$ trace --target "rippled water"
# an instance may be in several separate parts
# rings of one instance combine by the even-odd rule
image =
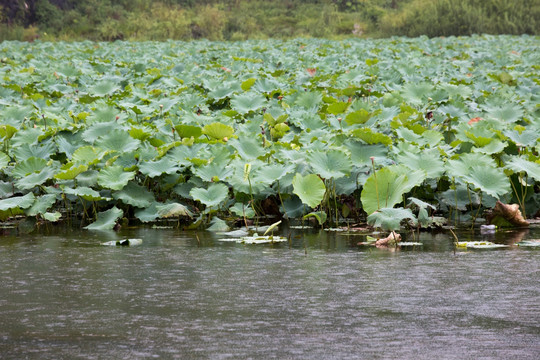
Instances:
[[[54,235],[0,236],[0,359],[38,359],[229,358],[360,359],[535,359],[540,355],[540,251],[513,247],[501,250],[453,252],[452,241],[447,235],[421,234],[420,240],[425,245],[411,250],[393,251],[355,246],[363,237],[331,233],[292,233],[292,244],[250,245],[219,243],[211,233],[184,233],[173,230],[140,229],[118,234],[65,231]],[[497,233],[487,240],[506,242],[540,237],[538,229],[524,232]],[[139,247],[113,247],[97,246],[101,242],[122,237],[140,237],[145,242]]]

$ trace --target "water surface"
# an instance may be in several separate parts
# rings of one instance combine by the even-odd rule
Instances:
[[[364,237],[314,231],[305,233],[291,232],[291,244],[247,245],[217,242],[218,236],[202,232],[197,234],[169,229],[133,229],[115,233],[65,230],[51,234],[0,237],[0,358],[5,359],[43,359],[198,358],[392,359],[535,359],[540,353],[540,308],[539,303],[540,251],[515,247],[488,251],[453,251],[452,240],[445,234],[419,234],[423,246],[408,250],[394,251],[356,246]],[[487,240],[510,243],[524,239],[540,239],[539,230],[490,234]],[[100,242],[127,237],[143,238],[144,244],[137,247],[99,247]],[[462,233],[460,239],[474,239],[470,233]]]

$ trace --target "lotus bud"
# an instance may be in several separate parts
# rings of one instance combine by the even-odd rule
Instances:
[[[229,138],[228,140],[228,137],[224,137],[223,140],[224,142],[228,142]]]
[[[338,117],[337,119],[340,124],[342,121],[342,117]]]
[[[430,101],[434,100],[430,97],[428,97],[428,100]]]
[[[163,110],[163,105],[162,104],[159,105],[161,110],[162,108]]]
[[[115,118],[116,121],[119,120],[119,116],[117,115]]]
[[[247,181],[249,177],[251,169],[251,165],[250,163],[246,163],[244,167],[244,181]]]

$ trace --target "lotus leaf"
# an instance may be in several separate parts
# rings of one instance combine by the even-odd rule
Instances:
[[[334,179],[340,178],[349,174],[352,168],[352,163],[348,154],[340,150],[335,149],[327,151],[321,151],[313,152],[309,157],[309,162],[315,172],[325,179],[335,178]]]
[[[211,184],[207,189],[201,188],[194,188],[190,191],[190,195],[196,200],[197,200],[204,204],[208,207],[212,207],[220,205],[224,200],[228,198],[228,189],[226,185],[219,183],[215,184]]]
[[[396,208],[382,208],[371,214],[367,219],[369,224],[377,228],[381,228],[384,230],[390,230],[392,231],[400,229],[400,225],[402,221],[406,220],[411,221],[414,225],[416,222],[416,218],[413,214],[410,209]]]
[[[381,208],[390,208],[404,200],[402,198],[404,194],[412,189],[411,185],[406,175],[401,175],[387,168],[382,168],[368,178],[361,193],[361,198],[363,209],[367,214],[371,214]]]
[[[326,188],[322,180],[318,176],[314,174],[310,174],[303,176],[297,172],[292,182],[293,188],[293,192],[301,199],[303,203],[313,208],[314,208],[320,204],[326,192]]]
[[[23,196],[12,197],[7,199],[0,200],[0,211],[12,210],[17,208],[22,209],[26,209],[31,207],[35,203],[35,198],[34,194],[30,192]]]
[[[35,198],[35,202],[30,208],[26,209],[25,213],[30,216],[35,216],[39,214],[45,214],[56,202],[56,195],[52,194],[46,194],[39,197]]]
[[[135,172],[127,172],[120,166],[111,166],[103,169],[99,172],[97,179],[98,184],[103,187],[114,190],[120,190],[126,186],[129,181],[135,177]]]
[[[57,179],[64,180],[69,180],[73,179],[79,175],[80,174],[88,170],[88,166],[87,165],[83,165],[75,166],[71,163],[72,166],[60,172],[53,176]]]
[[[506,163],[506,168],[510,169],[517,173],[524,172],[528,175],[535,179],[536,181],[540,181],[540,163],[532,162],[519,157],[513,157]]]
[[[211,124],[205,125],[202,130],[202,133],[214,139],[222,140],[231,138],[233,136],[234,130],[231,126],[224,124],[215,122]]]
[[[154,198],[153,194],[144,187],[130,181],[122,190],[113,193],[113,198],[121,201],[126,204],[136,207],[141,208],[145,208],[149,206],[154,202]]]
[[[187,207],[181,204],[177,203],[171,203],[167,204],[161,205],[156,205],[156,209],[158,217],[165,218],[180,216],[185,216],[192,217],[191,211],[189,211]]]
[[[109,230],[113,229],[116,224],[117,220],[123,216],[123,211],[113,206],[111,209],[101,212],[99,212],[97,216],[97,220],[91,224],[83,228],[90,230]]]
[[[238,95],[232,98],[231,103],[231,107],[239,113],[244,114],[257,110],[264,106],[266,104],[266,100],[263,96],[256,94],[248,94],[244,94]]]
[[[140,141],[132,138],[127,132],[120,130],[113,130],[102,136],[96,140],[96,145],[101,148],[106,150],[119,152],[124,153],[136,150],[140,146]]]

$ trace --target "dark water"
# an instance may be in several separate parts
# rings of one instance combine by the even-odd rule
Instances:
[[[500,250],[453,252],[452,241],[447,235],[420,234],[424,246],[410,250],[393,251],[355,246],[363,237],[330,233],[309,233],[300,238],[293,237],[292,244],[252,245],[220,243],[210,234],[198,233],[199,241],[190,233],[171,230],[141,229],[118,234],[64,231],[54,235],[0,236],[0,359],[131,359],[154,358],[269,359],[537,359],[540,355],[540,250],[513,247]],[[540,230],[492,234],[488,240],[512,243],[520,239],[540,239]],[[139,247],[98,247],[100,242],[123,237],[141,237],[145,242]],[[460,240],[471,239],[469,234],[460,234]]]

